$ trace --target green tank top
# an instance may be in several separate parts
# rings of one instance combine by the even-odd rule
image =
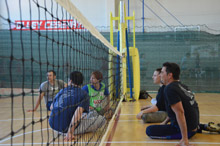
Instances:
[[[94,108],[95,108],[95,110],[99,112],[100,111],[104,108],[104,104],[105,94],[104,96],[105,88],[105,84],[103,83],[101,83],[101,89],[98,91],[97,91],[94,89],[93,89],[91,84],[88,84],[88,88],[90,99],[90,106]]]

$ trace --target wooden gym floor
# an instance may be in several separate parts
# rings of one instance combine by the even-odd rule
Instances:
[[[30,96],[25,96],[23,100],[23,105],[22,104],[22,97],[15,97],[13,101],[13,117],[12,116],[11,108],[12,102],[11,98],[0,98],[0,146],[13,145],[32,145],[46,145],[49,139],[51,140],[54,135],[57,135],[50,128],[46,119],[40,125],[40,122],[26,128],[24,132],[22,128],[18,133],[16,133],[12,141],[11,140],[10,136],[3,139],[2,138],[8,134],[10,134],[12,128],[14,132],[21,128],[28,123],[32,122],[32,116],[34,117],[35,121],[40,119],[40,117],[45,118],[48,114],[43,103],[42,106],[42,113],[38,108],[38,111],[33,114],[29,113],[25,112],[33,106],[31,105],[32,97]],[[146,124],[141,121],[143,120],[137,120],[136,115],[140,110],[143,105],[150,105],[150,99],[146,100],[141,100],[134,102],[122,102],[121,105],[118,116],[111,123],[110,129],[105,137],[103,145],[110,146],[126,146],[131,145],[146,146],[144,145],[153,146],[174,146],[179,140],[154,140],[149,138],[145,133],[146,127],[151,124]],[[206,123],[211,122],[220,123],[220,94],[212,93],[197,93],[196,96],[197,102],[199,103],[200,113],[200,123]],[[204,132],[200,134],[196,134],[193,138],[190,139],[190,143],[196,146],[201,146],[199,145],[207,146],[220,145],[220,134],[214,133]],[[63,142],[61,137],[60,142],[57,140],[50,145],[70,145],[70,143]],[[12,127],[11,120],[13,118],[13,125]],[[155,98],[155,93],[151,95]],[[76,145],[85,145],[83,143]],[[22,107],[25,107],[23,112]],[[37,95],[34,100],[36,101]]]
[[[143,105],[150,105],[150,99],[145,100],[141,100],[134,102],[123,102],[121,106],[121,110],[120,115],[118,121],[115,122],[113,126],[114,128],[116,127],[115,131],[109,132],[110,133],[106,141],[105,139],[106,145],[116,146],[120,145],[121,146],[133,145],[144,146],[175,146],[179,140],[155,140],[148,137],[145,133],[146,127],[151,124],[142,123],[142,120],[137,120],[136,115],[140,110]],[[196,99],[199,105],[200,113],[200,123],[206,123],[211,122],[220,123],[220,94],[210,93],[196,93]],[[207,146],[220,145],[220,134],[216,133],[204,132],[196,135],[190,139],[190,143],[196,146],[201,146],[199,145]],[[157,95],[152,94],[154,98]]]

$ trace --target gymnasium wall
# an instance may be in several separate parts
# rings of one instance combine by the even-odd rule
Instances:
[[[85,78],[84,83],[88,85],[91,73],[95,70],[102,70],[103,76],[107,76],[108,70],[108,60],[102,58],[108,58],[108,48],[103,45],[96,46],[96,44],[90,42],[97,42],[98,40],[89,37],[92,35],[88,32],[80,32],[84,34],[77,33],[53,31],[41,31],[39,37],[39,33],[28,31],[14,31],[0,30],[0,88],[19,88],[23,87],[26,88],[39,88],[39,86],[42,82],[47,80],[46,75],[47,71],[53,69],[57,74],[57,79],[61,79],[68,83],[69,73],[76,70],[82,72]],[[69,42],[70,46],[66,46],[65,42]],[[108,80],[104,78],[104,82],[108,83],[107,82]],[[13,80],[13,86],[10,84]],[[47,39],[52,38],[54,39]]]
[[[158,86],[153,84],[152,77],[153,73],[155,69],[161,67],[164,62],[174,62],[180,65],[181,71],[181,76],[180,80],[187,85],[195,92],[220,92],[220,35],[216,35],[210,34],[206,32],[189,31],[187,32],[173,32],[141,33],[142,32],[136,33],[136,46],[139,50],[140,62],[141,86],[141,90],[156,91],[158,88]],[[133,35],[131,32],[129,35],[129,45],[132,46],[132,39]],[[115,46],[117,46],[117,38],[116,33],[114,37]],[[109,33],[103,33],[106,38],[109,39]]]
[[[146,32],[153,31],[153,27],[164,27],[171,26],[194,25],[206,25],[209,29],[215,30],[210,33],[220,34],[220,8],[219,10],[220,0],[183,0],[145,0],[144,13],[144,24]],[[114,16],[118,16],[118,7],[120,0],[102,1],[104,0],[81,0],[79,1],[71,0],[88,20],[99,30],[108,32],[110,24],[110,12],[112,12]],[[129,11],[132,16],[134,10],[135,12],[136,31],[142,31],[142,9],[142,0],[129,0],[130,4]],[[7,0],[9,7],[10,11],[10,19],[14,21],[16,20],[20,20],[19,8],[18,1],[12,0]],[[22,12],[22,20],[30,20],[29,1],[27,0],[21,0],[22,6],[21,5]],[[5,5],[5,1],[0,1],[0,12],[3,16],[7,16],[7,10]],[[32,20],[39,20],[38,11],[35,7],[32,10]],[[53,13],[56,14],[56,6],[54,1],[47,0],[46,3],[47,6],[51,5],[52,1],[54,5]],[[0,29],[5,28],[5,25],[0,17]],[[128,1],[124,0],[126,8],[128,15]],[[44,3],[44,0],[37,0],[40,4]],[[45,19],[43,15],[39,17],[42,21]],[[47,19],[49,20],[51,19],[48,14]],[[173,16],[169,15],[170,12]],[[182,24],[178,23],[179,20]],[[131,24],[129,28],[132,28]]]
[[[156,91],[159,87],[153,84],[152,77],[153,72],[156,68],[161,67],[163,62],[169,61],[178,63],[182,69],[181,76],[181,81],[189,86],[194,92],[220,92],[220,36],[207,33],[207,32],[165,32],[161,33],[136,33],[136,46],[139,50],[140,59],[141,89],[152,91]],[[48,41],[48,54],[45,54],[46,41],[41,37],[41,43],[38,45],[38,37],[33,35],[33,46],[32,46],[35,62],[33,62],[33,86],[37,89],[42,81],[46,80],[46,73],[47,67],[50,69],[54,68],[58,73],[58,77],[65,80],[70,70],[67,68],[62,68],[63,64],[69,63],[75,61],[56,57],[61,53],[66,54],[66,50],[61,47],[57,47],[51,48],[51,40]],[[0,88],[10,88],[9,72],[10,62],[11,44],[9,32],[1,30],[0,33],[0,51],[2,56],[8,56],[7,58],[2,57],[0,61]],[[13,78],[16,82],[15,87],[19,88],[21,86],[23,74],[22,67],[22,61],[14,59],[12,64],[12,74]],[[22,49],[19,31],[13,31],[13,53],[15,58],[22,58]],[[24,31],[23,34],[23,45],[25,59],[30,59],[31,50],[30,47],[30,36],[29,31]],[[25,70],[25,88],[29,88],[32,82],[31,75],[31,60],[24,62]],[[91,60],[77,58],[80,60],[77,65],[80,65],[86,62],[80,62],[83,60],[87,61],[92,67],[102,71],[109,62],[105,62],[100,66],[96,66],[96,63]],[[89,78],[90,74],[85,74],[86,78],[85,82],[89,82]],[[44,64],[40,67],[36,62],[41,60]],[[105,33],[101,33],[109,40],[109,33]],[[132,47],[132,32],[129,35],[130,42]],[[117,37],[115,32],[114,38],[115,40],[115,45],[117,45]],[[75,47],[81,47],[82,50],[84,45],[76,46],[72,45]],[[105,53],[100,52],[100,56],[107,57],[102,55]],[[47,59],[51,64],[47,65]],[[58,67],[58,60],[60,61],[59,68]],[[55,66],[50,65],[54,62]],[[41,50],[41,56],[38,55]],[[59,37],[63,37],[61,33]],[[55,33],[54,36],[58,36]]]

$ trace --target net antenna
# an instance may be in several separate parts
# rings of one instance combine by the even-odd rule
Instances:
[[[110,41],[112,45],[114,45],[113,30],[113,21],[118,21],[118,26],[119,24],[118,31],[118,49],[122,54],[123,55],[122,62],[123,65],[122,70],[123,78],[122,82],[123,90],[123,96],[124,94],[126,100],[131,101],[133,101],[138,100],[140,92],[140,68],[139,53],[137,47],[136,49],[135,32],[135,13],[133,10],[133,16],[126,16],[125,6],[123,1],[120,1],[120,8],[119,12],[118,17],[113,17],[111,12],[110,17]],[[129,46],[128,40],[127,25],[127,21],[132,19],[133,23],[133,46]]]

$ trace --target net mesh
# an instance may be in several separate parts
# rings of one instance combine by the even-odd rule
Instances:
[[[56,2],[46,0],[42,1],[34,0],[13,1],[7,0],[0,2],[1,6],[0,21],[0,63],[1,72],[0,81],[1,113],[0,115],[2,120],[0,138],[0,145],[58,145],[67,144],[64,139],[65,135],[52,130],[48,122],[50,117],[50,113],[42,101],[36,112],[30,113],[26,111],[35,107],[36,100],[41,92],[39,92],[39,87],[41,83],[47,80],[46,75],[49,70],[54,70],[56,73],[56,78],[67,83],[72,71],[78,71],[82,72],[84,79],[83,85],[89,84],[91,73],[96,70],[102,72],[103,76],[103,82],[109,90],[110,98],[109,106],[113,114],[117,107],[121,93],[120,83],[121,77],[120,67],[118,72],[116,69],[122,65],[117,59],[117,54],[110,50],[109,44],[105,44],[96,36],[83,26],[89,26],[80,22]],[[84,134],[77,134],[74,140],[70,144],[85,145],[98,145],[102,138],[109,123],[107,118],[104,118],[105,121],[101,121],[103,126],[98,127],[92,132]],[[71,106],[77,106],[85,101]],[[117,99],[116,96],[116,85],[117,83]],[[90,126],[93,126],[93,122],[90,122]]]
[[[213,32],[216,30],[211,30],[204,26],[200,26],[200,30],[190,30],[190,28],[196,28],[199,26],[190,26],[188,31],[187,29],[178,30],[182,27],[175,27],[180,28],[175,31],[166,31],[169,29],[166,27],[159,27],[145,28],[151,32],[141,33],[143,32],[136,32],[136,47],[138,48],[140,59],[140,76],[141,90],[157,91],[158,87],[157,85],[153,84],[152,77],[153,73],[155,69],[161,67],[164,62],[174,62],[180,65],[181,73],[180,77],[182,82],[189,86],[190,89],[194,92],[199,92],[220,93],[220,83],[220,73],[220,36],[209,32]],[[132,38],[133,34],[131,29],[129,36],[129,42],[132,47],[133,43]],[[105,32],[101,33],[109,40],[109,34]],[[114,39],[117,38],[117,33],[114,33]],[[115,39],[114,41],[115,45],[118,41]],[[135,30],[139,30],[136,27]]]
[[[161,67],[163,63],[168,61],[177,63],[180,67],[181,70],[180,81],[188,85],[192,91],[197,92],[214,92],[218,94],[220,86],[219,82],[220,78],[219,74],[220,68],[220,54],[219,56],[220,49],[220,45],[219,41],[220,39],[219,35],[210,34],[204,31],[182,31],[174,32],[160,32],[140,33],[136,33],[136,45],[139,50],[140,58],[141,82],[141,90],[156,91],[157,87],[152,83],[152,75],[155,69]]]

